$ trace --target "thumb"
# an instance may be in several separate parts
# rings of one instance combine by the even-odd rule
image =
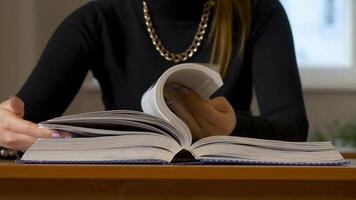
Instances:
[[[13,112],[17,115],[22,118],[24,117],[24,102],[19,98],[15,96],[11,96],[9,99],[10,107]]]
[[[227,112],[231,111],[232,107],[228,101],[228,100],[224,97],[219,96],[221,97],[216,97],[210,100],[209,99],[209,104],[217,110],[221,112]]]

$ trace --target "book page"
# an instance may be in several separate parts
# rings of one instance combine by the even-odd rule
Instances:
[[[113,135],[129,135],[136,134],[139,132],[146,132],[150,134],[160,134],[173,139],[180,143],[183,139],[179,137],[178,131],[169,123],[167,121],[145,113],[136,111],[118,110],[113,110],[109,111],[104,111],[78,114],[55,118],[41,123],[42,126],[51,129],[68,131],[74,134],[74,136],[93,137]]]
[[[27,151],[25,153],[21,160],[26,161],[26,160],[33,161],[54,161],[59,162],[78,161],[88,161],[97,162],[111,160],[163,160],[168,162],[173,159],[174,155],[181,150],[181,146],[176,141],[161,135],[154,135],[142,133],[142,134],[118,136],[113,136],[90,138],[73,138],[51,139],[40,139]]]
[[[149,113],[156,116],[164,119],[172,123],[172,125],[177,129],[184,139],[183,143],[183,147],[188,149],[190,146],[192,141],[192,137],[189,129],[187,125],[169,109],[165,102],[164,95],[164,88],[169,85],[174,84],[178,84],[186,86],[190,88],[200,95],[204,99],[209,99],[210,96],[220,88],[223,84],[220,74],[207,67],[202,65],[189,63],[177,65],[167,70],[151,88],[143,95],[141,103],[144,112]]]
[[[343,157],[330,142],[289,142],[272,140],[268,140],[249,138],[230,136],[213,136],[211,137],[203,138],[192,145],[191,150],[198,159],[233,160],[248,160],[258,162],[276,163],[280,162],[285,163],[306,163],[321,162],[342,161]]]

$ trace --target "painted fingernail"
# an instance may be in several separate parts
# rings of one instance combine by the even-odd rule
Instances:
[[[51,133],[52,138],[60,138],[61,136],[59,132],[59,131],[54,130],[53,132],[52,130],[52,135]]]
[[[173,84],[172,87],[173,90],[178,91],[181,87],[181,86],[177,84]]]
[[[175,108],[175,104],[174,99],[173,101],[172,99],[168,101],[167,104],[171,109],[174,109]]]
[[[184,87],[183,86],[182,91],[185,96],[189,96],[190,92],[189,89],[188,89]]]
[[[15,96],[11,95],[9,98],[9,102],[10,101],[14,100]]]

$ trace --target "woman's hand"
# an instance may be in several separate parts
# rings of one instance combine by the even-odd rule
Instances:
[[[167,100],[167,104],[174,113],[187,124],[191,131],[194,139],[198,139],[209,136],[220,135],[230,135],[235,127],[236,123],[236,118],[234,110],[226,98],[222,97],[217,97],[207,101],[201,99],[199,95],[192,90],[186,87],[177,84],[173,84],[173,85],[166,87],[164,93]]]
[[[24,115],[24,102],[17,97],[10,97],[8,100],[0,104],[0,146],[15,150],[26,150],[35,142],[37,138],[45,138],[62,137],[58,131],[53,131],[45,128],[41,128],[36,124],[22,119]]]

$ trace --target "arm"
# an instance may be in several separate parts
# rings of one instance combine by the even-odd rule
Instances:
[[[61,115],[75,96],[79,89],[87,73],[91,66],[95,61],[93,56],[97,23],[95,10],[93,3],[89,3],[76,11],[62,22],[49,41],[36,67],[18,94],[18,95],[25,103],[25,119],[35,122],[38,122]]]
[[[25,84],[18,94],[20,98],[12,97],[7,101],[0,104],[0,146],[16,150],[25,150],[31,146],[38,138],[53,138],[69,136],[67,133],[41,128],[34,122],[39,122],[52,117],[60,115],[68,105],[78,91],[89,68],[92,61],[93,47],[93,40],[92,35],[95,25],[93,18],[93,9],[88,4],[75,12],[63,22],[54,34],[48,44],[38,64]]]
[[[253,36],[250,40],[246,53],[244,67],[252,68],[252,79],[256,92],[261,114],[261,116],[253,116],[248,113],[234,110],[227,99],[223,97],[217,97],[209,101],[204,101],[193,91],[183,86],[175,86],[170,96],[165,96],[168,100],[167,105],[190,127],[193,137],[196,139],[214,135],[234,135],[267,139],[298,141],[305,141],[307,136],[308,124],[305,114],[304,104],[294,50],[292,35],[287,18],[281,5],[278,1],[272,0],[261,0],[259,11],[261,12],[253,16],[259,20],[254,22]],[[274,6],[272,10],[266,6]]]
[[[246,56],[247,63],[252,66],[252,78],[261,114],[261,116],[253,116],[248,113],[237,112],[237,125],[235,132],[237,135],[261,138],[296,141],[305,141],[307,137],[308,126],[308,122],[306,117],[300,81],[295,55],[292,35],[287,17],[281,4],[277,1],[266,1],[265,4],[269,3],[274,5],[273,9],[267,13],[262,12],[262,7],[260,13],[256,13],[254,25],[252,32],[252,38],[250,38],[250,47],[247,49]]]

